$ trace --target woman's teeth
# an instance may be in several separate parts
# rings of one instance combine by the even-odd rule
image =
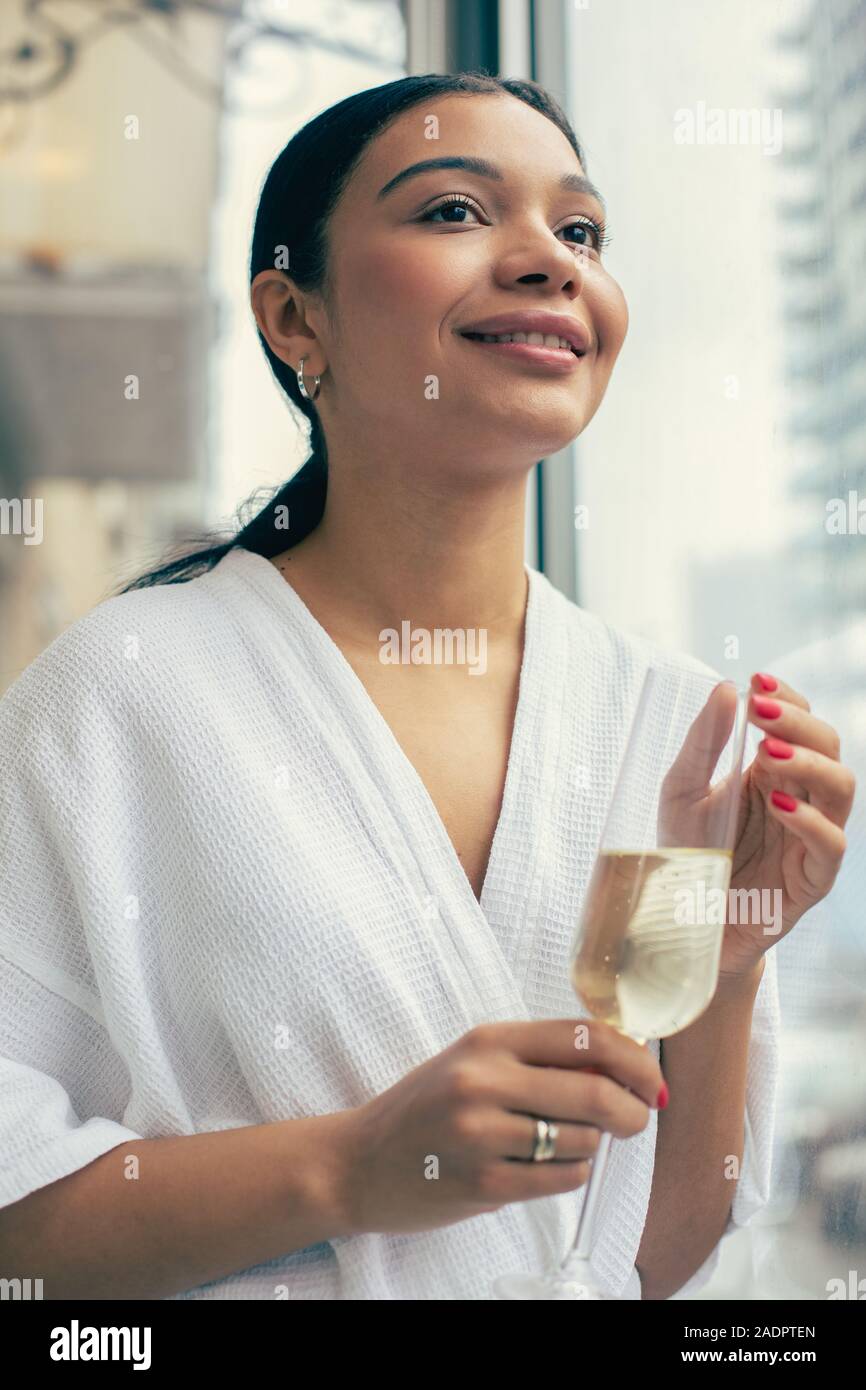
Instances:
[[[468,331],[464,336],[488,342],[512,342],[563,349],[571,351],[573,347],[569,341],[556,335],[549,334],[545,335],[539,332],[520,332],[497,334],[482,334]]]

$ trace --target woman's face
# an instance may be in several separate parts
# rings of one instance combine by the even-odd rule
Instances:
[[[585,428],[599,406],[626,332],[628,316],[624,294],[605,268],[598,247],[605,211],[592,190],[578,186],[584,172],[567,139],[549,119],[511,96],[459,95],[424,103],[407,111],[369,145],[333,212],[329,229],[330,300],[336,319],[330,319],[324,305],[308,313],[328,369],[317,404],[330,445],[345,437],[374,450],[392,446],[430,468],[481,477],[526,465],[565,446]],[[581,358],[562,348],[546,355],[467,340],[462,331],[505,316],[493,331],[533,331],[525,324],[509,330],[508,319],[534,310],[563,317],[578,335]],[[485,161],[496,169],[436,168],[397,179],[410,165],[443,158]],[[306,367],[321,372],[319,356]]]

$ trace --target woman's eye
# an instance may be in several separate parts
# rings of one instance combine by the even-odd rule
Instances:
[[[422,217],[421,221],[432,221],[436,215],[454,209],[463,214],[470,212],[475,213],[474,207],[468,200],[458,197],[445,200],[426,212]],[[452,225],[464,225],[466,220],[465,216],[460,216],[452,220],[450,217],[444,220]]]
[[[580,221],[569,224],[560,230],[567,231],[574,229],[579,235],[571,244],[580,247],[585,247],[599,253],[605,242],[605,237],[602,229],[595,223],[591,221]]]

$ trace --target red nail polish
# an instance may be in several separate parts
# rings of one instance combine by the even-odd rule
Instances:
[[[657,1108],[662,1109],[667,1107],[669,1099],[669,1091],[666,1081],[662,1086],[657,1099]]]
[[[769,674],[758,672],[756,675],[765,691],[775,691],[778,687],[778,682],[776,678]]]
[[[775,758],[786,759],[791,758],[795,752],[794,747],[785,741],[774,737],[766,737],[763,745],[768,753]]]
[[[754,695],[753,700],[755,709],[759,716],[766,719],[772,719],[780,716],[782,712],[782,705],[777,701]]]
[[[797,803],[795,799],[787,794],[778,790],[771,791],[771,800],[775,806],[784,811],[791,812],[796,809]]]

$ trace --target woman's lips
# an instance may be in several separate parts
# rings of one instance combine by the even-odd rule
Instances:
[[[552,348],[536,344],[509,342],[488,342],[460,334],[464,341],[477,348],[491,352],[509,356],[517,360],[551,367],[563,372],[572,370],[583,360],[570,349]]]

